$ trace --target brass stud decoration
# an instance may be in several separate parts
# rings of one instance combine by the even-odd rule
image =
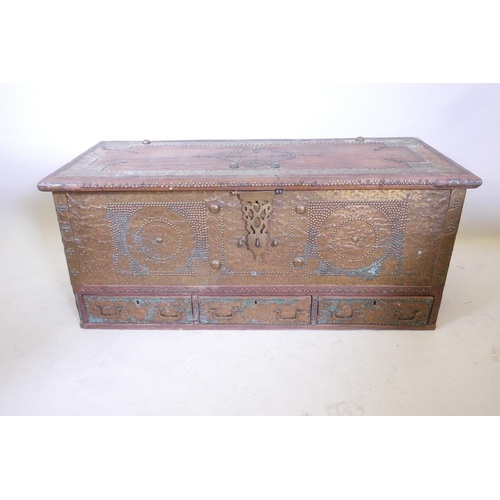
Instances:
[[[298,205],[296,208],[296,213],[301,215],[305,213],[306,211],[306,207],[303,205]]]
[[[212,268],[215,269],[220,269],[221,265],[221,262],[218,260],[212,260],[211,265]]]
[[[304,262],[304,259],[300,257],[298,257],[293,259],[293,264],[295,267],[299,267],[303,266]]]
[[[209,211],[213,214],[217,214],[220,210],[220,205],[217,203],[211,203],[209,206]]]
[[[67,205],[63,203],[58,203],[56,209],[57,207],[57,211],[62,214],[68,209],[68,207]]]

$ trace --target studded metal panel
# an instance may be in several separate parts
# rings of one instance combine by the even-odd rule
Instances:
[[[439,243],[443,229],[450,195],[450,191],[412,191],[392,190],[373,192],[351,190],[300,194],[296,203],[302,202],[306,210],[304,214],[296,214],[294,223],[296,248],[294,258],[304,258],[304,284],[373,285],[425,286],[431,284]]]
[[[207,246],[206,210],[204,202],[178,202],[156,203],[139,202],[137,203],[108,203],[107,208],[107,218],[111,223],[111,232],[114,250],[113,259],[116,270],[121,274],[146,275],[194,275],[193,261],[206,258]]]
[[[68,205],[75,236],[74,247],[79,259],[81,272],[74,284],[101,285],[194,285],[207,282],[209,274],[207,208],[204,197],[197,193],[69,193]]]
[[[294,253],[294,226],[293,193],[287,193],[274,196],[272,201],[273,209],[272,215],[267,222],[267,238],[266,249],[257,258],[251,248],[246,244],[247,230],[247,224],[242,213],[240,197],[226,193],[217,193],[217,198],[220,203],[221,209],[217,214],[208,214],[210,243],[209,247],[210,261],[217,260],[221,262],[221,266],[218,270],[211,269],[211,281],[218,283],[232,283],[257,284],[271,281],[283,284],[294,280],[290,276],[296,271],[292,264]]]
[[[272,216],[267,220],[267,249],[257,258],[245,243],[247,229],[239,197],[228,192],[128,193],[71,193],[67,195],[68,209],[61,223],[63,239],[70,228],[75,261],[79,266],[73,279],[73,285],[113,285],[260,286],[310,285],[430,286],[432,282],[439,244],[448,212],[450,191],[355,191],[285,192],[274,196]]]
[[[310,274],[358,276],[377,276],[381,274],[382,264],[392,258],[391,274],[397,274],[401,265],[401,252],[408,207],[408,196],[401,192],[401,199],[373,201],[356,200],[350,201],[313,201],[308,204],[309,228],[307,244],[307,255],[317,259],[315,266],[309,265],[306,271]]]

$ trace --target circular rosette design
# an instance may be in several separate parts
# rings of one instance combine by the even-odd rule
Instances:
[[[182,238],[179,232],[171,223],[164,219],[153,219],[145,221],[135,235],[137,247],[147,258],[158,261],[167,261],[173,259],[180,251],[182,244]]]
[[[147,207],[139,210],[132,216],[129,222],[126,241],[130,257],[134,260],[136,264],[151,272],[172,271],[185,266],[195,244],[193,231],[189,223],[179,214],[165,207]]]
[[[364,268],[381,260],[389,249],[392,241],[393,233],[390,222],[387,217],[382,211],[367,205],[351,205],[335,211],[324,220],[318,231],[318,250],[321,258],[335,267],[350,270]]]

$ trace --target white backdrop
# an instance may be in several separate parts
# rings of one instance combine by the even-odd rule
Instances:
[[[0,32],[2,81],[49,81],[57,83],[0,86],[0,166],[3,184],[0,199],[0,415],[173,414],[325,415],[354,414],[417,415],[500,414],[499,272],[500,200],[500,86],[496,84],[338,84],[329,81],[498,81],[498,20],[487,0],[464,4],[423,0],[415,4],[380,2],[207,1],[115,2],[103,0],[79,3],[50,0],[34,3],[19,0],[3,6]],[[51,195],[36,191],[37,181],[101,140],[135,140],[353,137],[416,136],[481,177],[485,184],[468,195],[436,332],[425,332],[245,332],[85,331],[79,329]],[[106,453],[109,442],[98,432],[66,431],[60,445],[61,421],[47,432],[13,432],[3,465],[7,498],[20,498],[27,487],[51,489],[54,498],[87,498],[98,490],[112,496],[157,498],[169,487],[173,498],[186,498],[198,486],[196,498],[216,490],[219,498],[261,498],[315,496],[339,490],[351,498],[364,487],[366,496],[382,488],[387,498],[420,498],[424,495],[493,498],[496,493],[494,463],[489,457],[499,435],[483,421],[445,423],[413,421],[390,437],[396,421],[362,434],[358,421],[349,433],[340,425],[302,424],[303,434],[281,420],[269,435],[269,426],[235,430],[224,420],[219,429],[202,433],[178,432],[178,423],[160,421],[150,434],[143,421],[136,421],[137,442],[153,442],[154,450],[131,446],[131,419],[120,428],[114,420],[106,432],[121,457]],[[212,439],[207,449],[199,449],[208,436]],[[228,449],[223,437],[228,435],[233,447]]]
[[[5,85],[0,87],[0,148],[2,172],[0,270],[0,412],[38,414],[390,414],[499,414],[500,389],[495,382],[500,376],[498,326],[500,225],[500,175],[498,149],[500,106],[500,86],[467,84],[384,84],[248,85],[129,85],[117,84]],[[288,332],[153,332],[80,330],[51,195],[37,191],[37,182],[99,141],[122,140],[313,138],[361,137],[416,136],[481,177],[484,185],[468,193],[435,333],[407,332]],[[423,365],[413,353],[425,352],[430,358]]]

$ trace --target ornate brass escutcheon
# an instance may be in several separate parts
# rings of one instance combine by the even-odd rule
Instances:
[[[268,243],[269,237],[267,233],[268,226],[268,222],[272,212],[272,203],[275,193],[274,191],[259,191],[255,192],[242,192],[238,193],[241,202],[243,217],[246,223],[247,236],[246,239],[247,248],[252,251],[255,257],[259,258],[265,251]]]

